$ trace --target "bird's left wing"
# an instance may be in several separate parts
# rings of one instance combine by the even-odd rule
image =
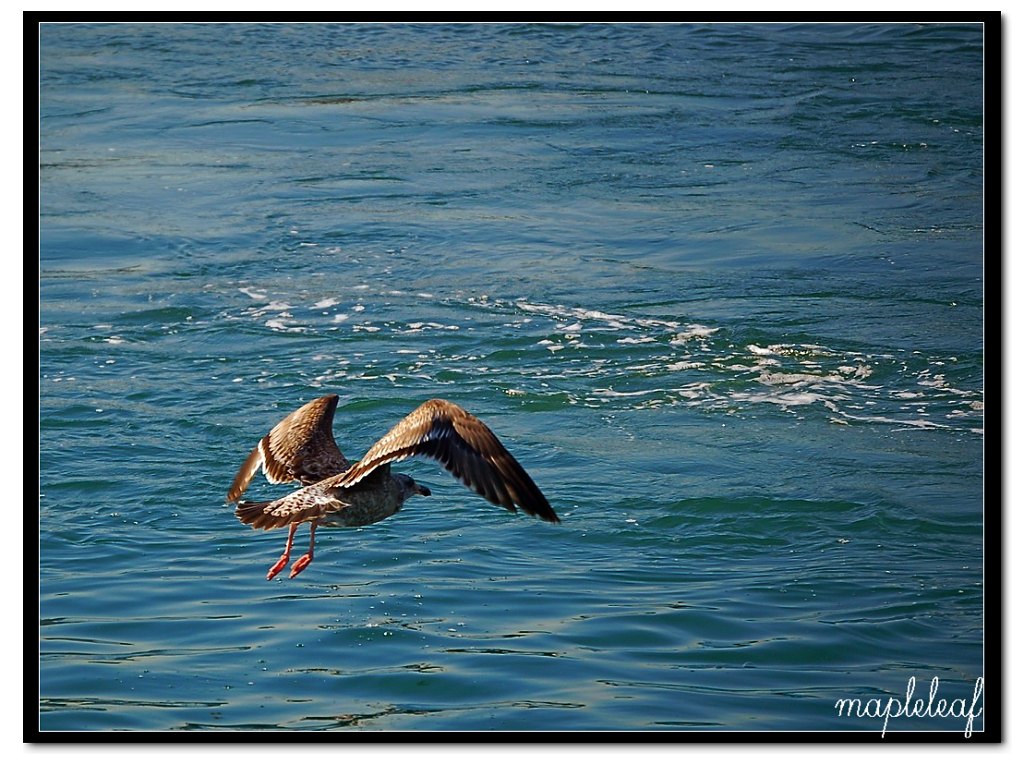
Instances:
[[[441,399],[433,399],[422,404],[397,424],[367,452],[361,460],[332,482],[341,487],[353,487],[383,465],[415,456],[423,456],[437,460],[450,472],[491,503],[513,511],[517,506],[527,513],[555,523],[560,522],[546,498],[523,468],[482,421],[457,405]]]

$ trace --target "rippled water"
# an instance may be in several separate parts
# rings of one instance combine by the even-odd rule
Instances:
[[[920,696],[937,676],[945,699],[970,697],[983,664],[982,29],[976,25],[66,25],[41,27],[40,510],[40,729],[45,730],[389,730],[882,731],[880,719],[837,715],[837,699],[903,698],[913,676]],[[352,459],[424,398],[451,398],[485,419],[536,479],[564,522],[558,527],[490,507],[429,461],[403,467],[433,490],[384,523],[318,533],[317,561],[296,580],[263,580],[285,539],[240,525],[222,499],[238,465],[263,433],[292,409],[329,391],[340,395],[335,438]],[[964,733],[962,718],[893,719],[888,729]],[[256,480],[251,496],[276,497],[283,489]]]

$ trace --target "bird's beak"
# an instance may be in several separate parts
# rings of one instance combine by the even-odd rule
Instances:
[[[426,487],[422,485],[416,483],[416,489],[419,494],[423,496],[431,496],[431,491]]]

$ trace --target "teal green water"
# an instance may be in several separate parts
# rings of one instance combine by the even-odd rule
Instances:
[[[979,26],[68,25],[44,25],[41,35],[40,502],[40,729],[51,731],[330,730],[445,731],[882,731],[881,719],[837,714],[837,699],[902,698],[913,676],[921,697],[936,676],[944,699],[968,698],[983,673],[982,33]],[[558,527],[489,506],[430,461],[403,466],[434,493],[373,527],[319,531],[316,562],[297,579],[264,581],[285,537],[242,526],[222,500],[237,467],[261,435],[293,408],[330,391],[340,395],[335,438],[355,458],[420,401],[440,395],[482,416],[530,472],[564,522]],[[964,733],[963,718],[892,719],[887,729]],[[257,479],[249,495],[272,498],[283,490]]]

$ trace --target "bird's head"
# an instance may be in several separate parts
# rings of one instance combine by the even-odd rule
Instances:
[[[399,482],[401,494],[401,501],[403,502],[408,498],[414,495],[431,496],[431,491],[426,487],[419,484],[410,476],[403,474],[394,474],[394,476]]]

